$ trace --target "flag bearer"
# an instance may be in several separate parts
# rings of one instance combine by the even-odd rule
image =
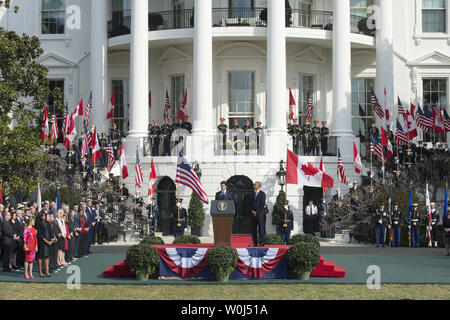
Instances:
[[[157,125],[158,121],[157,120],[153,120],[153,125],[150,125],[148,131],[148,136],[150,144],[151,144],[152,156],[155,157],[159,156],[159,147],[161,132],[161,128]]]
[[[420,220],[420,214],[418,210],[417,209],[417,203],[413,203],[413,209],[410,215],[411,236],[411,243],[412,247],[418,248],[420,245],[420,232],[419,234],[420,228],[420,223],[419,218]]]
[[[170,156],[170,146],[172,131],[172,127],[173,126],[169,125],[169,119],[165,117],[165,121],[164,125],[161,126],[161,137],[163,144],[163,156]]]
[[[285,203],[283,210],[283,214],[281,223],[281,237],[283,241],[286,245],[289,245],[290,238],[291,232],[293,229],[293,222],[294,220],[293,213],[290,209],[288,200],[286,200]]]
[[[327,125],[327,121],[322,121],[321,135],[321,149],[322,155],[326,156],[327,155],[328,147],[328,143],[330,131],[329,130],[326,126]]]
[[[376,233],[376,246],[379,247],[381,241],[382,247],[385,247],[385,241],[386,229],[388,218],[387,212],[385,211],[384,207],[385,207],[383,203],[381,203],[380,207],[381,208],[376,211],[375,215]]]
[[[172,209],[171,216],[173,216],[175,221],[174,236],[175,238],[179,236],[184,235],[187,221],[187,213],[185,208],[182,208],[182,203],[183,199],[179,198],[177,201],[176,206]]]
[[[390,221],[393,235],[392,240],[391,246],[394,247],[399,247],[400,243],[400,234],[402,217],[402,213],[400,209],[398,207],[398,202],[394,203],[394,207],[392,212]]]

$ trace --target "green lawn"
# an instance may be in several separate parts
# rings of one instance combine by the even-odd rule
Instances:
[[[370,290],[364,285],[310,285],[306,284],[284,285],[210,285],[187,286],[181,285],[136,286],[128,285],[117,286],[111,285],[81,285],[81,290],[69,290],[62,284],[0,283],[0,300],[24,300],[33,297],[37,299],[51,299],[55,300],[64,299],[82,300],[88,297],[95,297],[100,300],[219,300],[343,300],[348,299],[375,300],[379,299],[392,300],[409,299],[418,300],[422,299],[441,300],[448,300],[450,296],[450,285],[382,285],[381,290]]]

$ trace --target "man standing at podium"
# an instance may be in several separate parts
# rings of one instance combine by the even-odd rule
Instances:
[[[266,202],[266,195],[261,189],[261,182],[254,182],[254,194],[251,202],[249,207],[251,208],[251,221],[252,235],[253,243],[248,247],[254,247],[258,246],[257,229],[259,227],[260,246],[264,248],[265,242],[265,217],[264,206]]]
[[[215,198],[215,200],[233,200],[233,197],[231,192],[227,190],[227,186],[226,181],[222,181],[221,184],[221,191],[217,192]]]

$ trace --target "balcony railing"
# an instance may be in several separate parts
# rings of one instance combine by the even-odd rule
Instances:
[[[267,27],[267,9],[263,8],[242,9],[232,8],[212,8],[212,21],[213,27]],[[333,12],[295,9],[291,9],[286,12],[286,27],[295,28],[305,28],[312,29],[333,30]],[[166,11],[149,13],[148,18],[149,31],[162,30],[173,30],[178,29],[193,28],[195,21],[193,9],[182,10]],[[108,21],[108,38],[129,34],[131,29],[131,16],[125,16]],[[352,15],[350,19],[351,21],[351,32],[374,36],[374,30],[370,29],[367,23],[367,18]]]

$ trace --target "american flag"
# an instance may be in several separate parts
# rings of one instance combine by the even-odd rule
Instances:
[[[371,152],[382,162],[384,162],[385,158],[384,157],[384,152],[382,144],[375,136],[371,134]]]
[[[421,105],[418,105],[416,119],[417,126],[421,129],[426,132],[430,132],[433,127],[432,113],[428,114],[427,115],[427,110],[423,111],[422,110],[420,106]]]
[[[55,104],[53,107],[53,112],[51,122],[50,124],[51,128],[50,138],[49,139],[51,143],[56,142],[58,138],[58,127],[56,115],[55,108]]]
[[[403,115],[403,116],[406,120],[407,114],[407,109],[403,106],[399,97],[398,98],[398,115]]]
[[[191,166],[184,157],[182,152],[180,152],[178,157],[178,161],[176,178],[176,182],[186,186],[192,189],[193,191],[199,198],[203,203],[207,204],[209,203],[207,195],[197,175]]]
[[[441,108],[441,111],[442,117],[444,121],[445,130],[446,132],[450,132],[450,118],[445,108]]]
[[[91,135],[88,130],[86,123],[83,124],[84,128],[84,133],[82,138],[81,157],[81,158],[85,158],[88,155],[90,143],[91,143]]]
[[[404,131],[399,121],[397,119],[396,136],[396,143],[399,145],[408,145],[408,139],[407,135]]]
[[[114,166],[115,162],[114,151],[112,145],[111,138],[109,138],[109,142],[106,148],[107,162],[108,172],[112,171],[111,170]]]
[[[143,173],[139,157],[139,151],[140,150],[136,149],[136,163],[135,168],[136,172],[135,183],[137,187],[141,188],[141,183],[143,183]]]
[[[338,160],[337,173],[339,181],[344,184],[347,185],[349,184],[347,178],[345,169],[339,147],[338,149]]]
[[[307,97],[307,107],[306,120],[310,121],[311,123],[311,119],[313,110],[313,102],[309,91],[308,90]]]
[[[379,118],[382,120],[384,119],[385,115],[385,113],[383,109],[379,103],[377,98],[374,92],[373,88],[371,88],[371,103],[374,111],[378,117]]]
[[[164,118],[169,118],[169,111],[171,107],[171,100],[170,102],[168,91],[166,90],[165,106],[164,111]]]
[[[66,104],[64,113],[63,118],[63,123],[62,132],[64,138],[65,136],[69,118],[69,113],[67,104]]]
[[[90,118],[90,113],[93,107],[93,95],[91,90],[90,95],[86,108],[85,114],[85,118],[84,122],[85,122],[87,126],[89,126]]]

